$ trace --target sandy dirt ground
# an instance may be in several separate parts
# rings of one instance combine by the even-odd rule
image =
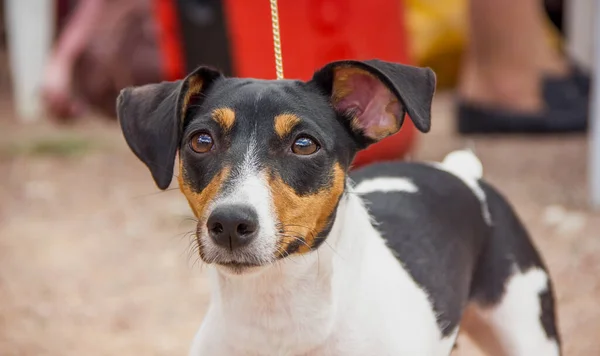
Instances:
[[[190,249],[192,224],[186,202],[177,190],[158,192],[145,168],[126,147],[115,124],[95,121],[60,130],[45,124],[15,125],[9,108],[4,104],[0,108],[0,356],[137,355],[184,355],[206,309],[209,297],[205,273]],[[486,177],[507,195],[532,233],[549,266],[556,285],[560,323],[566,356],[600,356],[600,214],[587,211],[586,159],[587,147],[584,135],[563,138],[483,138],[475,140],[476,149],[484,164]],[[434,130],[420,140],[414,159],[438,160],[451,150],[467,143],[453,133],[451,97],[441,94],[435,104]],[[468,340],[461,335],[455,356],[480,355]]]

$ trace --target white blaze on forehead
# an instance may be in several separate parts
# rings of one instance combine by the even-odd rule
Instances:
[[[218,199],[216,203],[242,203],[253,207],[257,210],[260,220],[261,214],[270,214],[271,209],[270,207],[271,195],[270,190],[263,172],[259,171],[257,152],[257,144],[255,136],[253,135],[249,138],[248,148],[240,165],[232,167],[232,177],[231,188],[225,195]]]
[[[379,178],[368,179],[361,182],[354,188],[355,193],[366,194],[376,192],[401,192],[414,193],[418,192],[418,187],[410,179],[401,177],[377,177]]]
[[[253,134],[250,138],[247,152],[245,154],[243,162],[241,168],[242,172],[253,173],[257,173],[258,168],[257,159],[257,145],[256,138]]]
[[[258,162],[257,141],[254,134],[249,138],[247,148],[242,161],[237,164],[232,166],[232,175],[231,173],[233,187],[236,187],[249,176],[258,174]]]

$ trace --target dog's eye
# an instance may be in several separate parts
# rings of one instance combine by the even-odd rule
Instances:
[[[318,151],[319,147],[317,143],[311,138],[305,136],[301,136],[295,140],[292,146],[292,152],[298,155],[310,155]]]
[[[191,138],[190,143],[192,150],[198,153],[205,153],[211,150],[214,144],[212,138],[209,134],[205,133],[196,133]]]

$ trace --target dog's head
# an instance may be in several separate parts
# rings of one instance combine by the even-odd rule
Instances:
[[[435,76],[431,70],[375,60],[333,62],[318,70],[310,81],[227,78],[215,70],[201,67],[182,80],[124,89],[119,96],[117,106],[119,121],[127,143],[140,160],[146,164],[159,188],[165,190],[172,181],[174,161],[179,152],[179,185],[198,221],[197,238],[201,259],[208,263],[215,263],[226,271],[239,273],[249,267],[266,265],[290,255],[308,253],[325,241],[335,218],[337,205],[345,190],[346,174],[357,151],[398,131],[407,112],[419,131],[426,132],[430,130],[430,109],[435,86]]]

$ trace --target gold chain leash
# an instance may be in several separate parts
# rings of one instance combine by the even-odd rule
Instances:
[[[277,79],[284,79],[283,68],[281,45],[279,22],[278,7],[277,0],[270,0],[271,15],[274,49],[275,59],[275,63]]]

